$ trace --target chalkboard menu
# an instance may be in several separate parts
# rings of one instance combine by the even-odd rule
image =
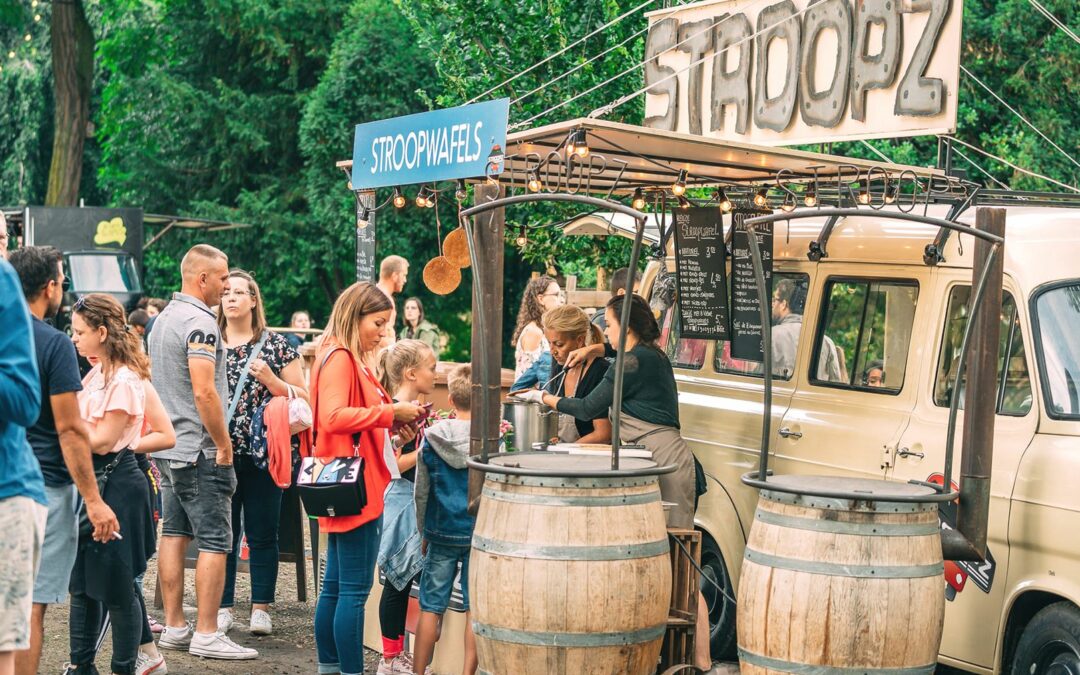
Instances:
[[[375,215],[374,216],[375,192],[361,192],[357,201],[356,254],[356,280],[376,282],[375,264],[376,244]],[[364,227],[360,227],[360,223],[365,207],[371,209],[368,213],[368,224]]]
[[[715,207],[676,209],[673,214],[676,249],[676,262],[681,336],[685,338],[728,339],[728,315],[727,286],[725,276],[725,248],[721,212]]]
[[[766,213],[747,209],[737,209],[733,211],[731,323],[732,335],[731,354],[733,358],[760,362],[764,360],[760,306],[745,220]],[[767,293],[764,303],[771,308],[772,280],[773,223],[759,224],[755,230],[761,253]]]

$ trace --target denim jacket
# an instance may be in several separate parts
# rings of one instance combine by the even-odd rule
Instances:
[[[466,461],[468,456],[470,422],[466,420],[448,419],[435,424],[426,431],[417,466],[416,481],[416,509],[418,529],[427,541],[441,545],[470,546],[475,519],[467,510],[468,492],[468,472]]]

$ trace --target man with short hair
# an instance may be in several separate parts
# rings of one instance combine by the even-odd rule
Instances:
[[[629,272],[628,268],[620,268],[611,275],[610,286],[611,297],[618,297],[626,294],[628,285]],[[606,329],[606,320],[604,308],[599,308],[594,314],[591,322],[599,327],[603,334]],[[639,289],[640,283],[640,275],[636,273],[632,286],[632,292],[636,293]]]
[[[31,426],[38,418],[41,401],[30,316],[23,298],[18,277],[9,263],[0,257],[0,352],[0,530],[3,534],[3,543],[0,549],[0,577],[3,581],[3,591],[0,595],[0,675],[14,674],[15,652],[29,648],[30,621],[33,583],[39,563],[48,510],[42,474],[26,436],[25,428]]]
[[[161,475],[162,533],[159,550],[159,571],[166,625],[157,645],[163,649],[186,650],[196,656],[232,660],[257,658],[257,651],[237,645],[218,629],[217,619],[224,583],[226,558],[232,547],[231,499],[236,487],[232,448],[223,403],[227,396],[225,350],[213,310],[228,286],[229,272],[226,254],[209,245],[198,245],[189,250],[181,262],[182,289],[159,315],[148,341],[155,375],[154,384],[176,430],[176,446],[155,455]],[[184,557],[190,540],[195,539],[199,552],[196,574],[197,619],[194,631],[183,615]]]
[[[407,279],[409,263],[405,258],[395,255],[390,255],[383,259],[380,265],[380,278],[377,285],[390,299],[392,307],[387,330],[379,348],[384,348],[396,343],[396,303],[393,295],[403,292]]]
[[[37,421],[25,431],[41,469],[49,507],[42,551],[42,561],[34,582],[29,649],[16,655],[16,669],[19,675],[33,675],[38,672],[43,638],[43,623],[48,605],[65,602],[78,547],[78,495],[82,496],[97,542],[108,542],[120,528],[116,516],[100,495],[93,468],[89,436],[80,414],[77,393],[82,389],[80,372],[72,340],[45,321],[56,316],[63,299],[65,281],[61,253],[55,247],[22,247],[10,254],[10,262],[18,274],[31,316],[42,403]]]

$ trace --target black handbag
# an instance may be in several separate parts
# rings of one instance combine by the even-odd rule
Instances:
[[[303,506],[309,516],[334,517],[359,515],[367,504],[367,496],[364,478],[365,462],[359,455],[360,432],[353,435],[354,457],[324,459],[313,457],[303,457],[296,483]],[[318,397],[317,392],[318,378],[330,355],[341,348],[334,348],[325,356],[317,372],[312,388],[316,395],[313,416],[317,429],[318,413]],[[359,373],[353,360],[354,375],[359,379]]]
[[[119,452],[115,458],[99,471],[95,471],[95,476],[98,487],[99,494],[104,501],[105,490],[111,474],[116,468],[125,455],[130,450],[124,449]],[[89,519],[86,507],[85,502],[81,502],[78,518],[78,536],[80,540],[89,539],[93,532],[93,526]]]

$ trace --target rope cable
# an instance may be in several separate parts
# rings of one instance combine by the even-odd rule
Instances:
[[[1054,25],[1062,31],[1075,42],[1080,43],[1080,37],[1059,19],[1036,0],[1027,0],[1033,6],[1042,14]]]
[[[1023,168],[1009,161],[952,136],[940,136],[940,138],[946,138],[990,159],[997,161],[1029,176],[1044,180],[1050,183],[1080,194],[1080,188],[1078,188],[1046,176]]]

